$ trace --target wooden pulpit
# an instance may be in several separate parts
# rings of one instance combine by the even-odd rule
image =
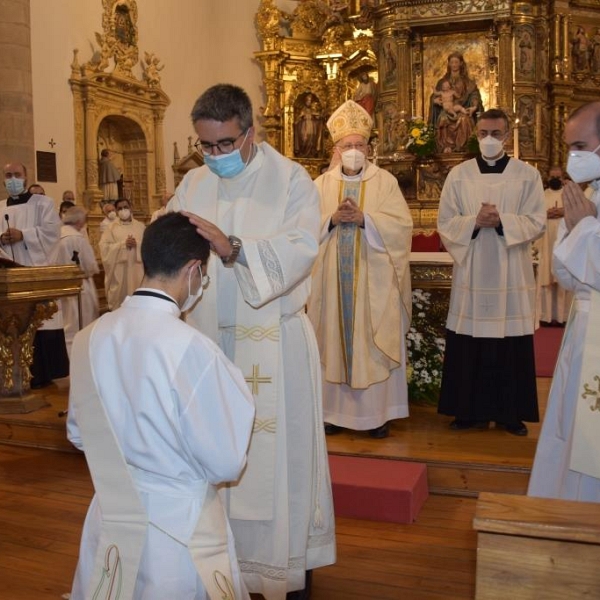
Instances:
[[[21,267],[3,258],[0,262],[0,414],[31,412],[48,404],[42,396],[32,394],[30,386],[31,376],[30,368],[33,358],[33,342],[36,331],[42,323],[58,310],[57,298],[79,294],[84,276],[78,266]]]

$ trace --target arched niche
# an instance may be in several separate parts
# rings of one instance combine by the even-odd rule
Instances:
[[[79,64],[78,52],[75,48],[69,82],[72,89],[74,108],[76,177],[77,196],[83,197],[89,213],[90,237],[96,242],[98,224],[103,218],[100,206],[103,194],[99,186],[99,153],[105,148],[110,150],[118,167],[122,170],[125,183],[125,193],[132,197],[134,212],[144,221],[157,208],[166,189],[163,128],[164,113],[171,101],[161,87],[161,61],[154,53],[144,52],[144,58],[139,60],[137,24],[138,11],[136,0],[103,0],[102,33],[96,33],[98,48],[87,63]],[[141,72],[141,77],[136,76],[135,69]]]

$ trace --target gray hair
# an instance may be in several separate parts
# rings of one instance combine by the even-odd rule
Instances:
[[[87,214],[86,210],[80,206],[74,206],[69,208],[65,211],[63,215],[62,220],[64,224],[75,224],[80,223],[85,221]]]
[[[241,129],[245,131],[253,125],[252,106],[251,102],[246,92],[240,87],[229,84],[217,84],[204,92],[196,101],[192,110],[191,115],[192,123],[202,120],[214,120],[222,123],[233,119],[238,118]]]

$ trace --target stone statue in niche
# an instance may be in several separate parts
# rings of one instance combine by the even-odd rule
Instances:
[[[358,85],[353,96],[353,100],[364,108],[372,118],[374,116],[377,97],[377,84],[374,78],[370,76],[368,68],[364,68],[358,72]]]
[[[589,62],[590,42],[587,36],[586,30],[582,26],[578,26],[576,33],[572,41],[572,51],[573,69],[576,71],[586,71],[589,67]]]
[[[321,155],[322,145],[323,116],[319,102],[315,95],[311,92],[307,92],[299,96],[294,106],[294,156],[301,158],[316,158]]]
[[[383,84],[386,89],[395,87],[397,78],[397,50],[394,41],[391,39],[387,39],[382,43],[383,61]]]
[[[534,46],[531,33],[527,30],[523,29],[518,41],[519,51],[518,70],[524,75],[528,75],[532,73],[534,69]]]
[[[484,111],[479,90],[475,81],[469,77],[467,65],[462,54],[455,51],[448,56],[446,73],[437,83],[431,97],[429,121],[435,129],[436,141],[436,150],[441,153],[460,152],[465,151],[469,139],[475,128],[477,113]],[[445,110],[442,95],[444,86],[449,101],[449,89],[454,92],[454,103],[451,111]]]
[[[596,73],[600,73],[600,28],[596,28],[596,33],[591,39],[592,48],[591,59],[591,66],[592,70]]]

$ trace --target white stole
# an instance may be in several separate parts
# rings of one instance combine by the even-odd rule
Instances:
[[[152,525],[137,492],[133,477],[124,457],[99,395],[90,357],[90,342],[96,323],[83,330],[75,340],[73,351],[86,358],[80,362],[80,376],[71,381],[71,397],[84,444],[86,457],[102,514],[101,532],[92,576],[85,597],[97,600],[130,600],[133,595],[148,527]],[[207,484],[204,488],[204,497],[199,520],[187,545],[210,600],[236,600],[228,547],[228,526],[225,510],[213,485]],[[176,542],[182,542],[159,528]]]
[[[600,327],[600,292],[591,289],[590,307],[587,328],[585,333],[581,372],[578,390],[578,394],[572,441],[571,455],[569,468],[574,471],[600,479],[600,345],[597,338]]]

